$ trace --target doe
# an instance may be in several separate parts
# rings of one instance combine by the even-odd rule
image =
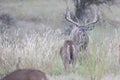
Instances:
[[[70,70],[69,71],[70,68],[70,64],[72,64],[73,71],[75,71],[76,64],[77,56],[77,49],[75,43],[71,40],[65,40],[64,44],[60,49],[60,54],[64,64],[65,69],[68,73]]]
[[[40,71],[41,70],[29,69],[18,69],[20,70],[15,70],[15,71],[7,75],[0,80],[48,80],[44,72]]]

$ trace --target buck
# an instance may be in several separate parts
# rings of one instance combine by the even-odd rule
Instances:
[[[41,70],[29,69],[21,69],[17,70],[7,75],[0,80],[48,80],[44,72],[40,71]]]
[[[88,48],[89,38],[87,31],[89,31],[93,29],[95,27],[87,27],[91,24],[93,24],[97,22],[98,21],[98,17],[97,13],[96,6],[94,6],[94,13],[95,13],[94,17],[92,21],[88,21],[88,19],[85,19],[84,23],[86,24],[82,25],[82,22],[81,24],[79,20],[76,16],[76,21],[74,21],[71,17],[70,10],[67,8],[65,16],[65,19],[70,22],[74,24],[75,25],[73,29],[70,34],[70,38],[69,36],[70,40],[72,40],[74,43],[75,41],[75,45],[76,44],[78,49],[80,50],[78,51],[82,51],[82,49],[85,53],[85,55],[88,55],[88,50],[87,52]]]
[[[64,44],[60,49],[60,54],[63,61],[64,66],[66,71],[69,72],[70,72],[70,64],[72,64],[72,71],[75,71],[76,64],[77,56],[77,51],[76,46],[74,42],[70,40],[66,40],[65,39]]]

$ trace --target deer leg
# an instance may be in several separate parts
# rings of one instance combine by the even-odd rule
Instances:
[[[88,57],[88,47],[86,47],[84,51],[84,58],[87,59]]]
[[[64,66],[66,71],[69,72],[70,72],[69,69],[69,62],[66,58],[64,61]]]
[[[83,56],[82,52],[80,51],[77,56],[77,58],[80,64],[82,64]]]
[[[88,61],[89,57],[88,48],[87,46],[84,53],[84,59],[86,64],[88,64],[89,60]]]
[[[75,72],[76,66],[76,58],[72,61],[72,66],[73,68],[72,72]]]

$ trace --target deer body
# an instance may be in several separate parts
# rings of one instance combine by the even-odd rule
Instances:
[[[71,39],[74,43],[75,41],[75,45],[76,44],[78,49],[80,50],[78,51],[84,50],[86,56],[87,54],[88,56],[88,52],[87,48],[88,50],[89,37],[87,31],[89,31],[93,29],[94,27],[95,26],[91,27],[92,26],[88,27],[90,24],[93,24],[97,22],[98,20],[97,10],[95,5],[93,6],[94,8],[95,15],[92,21],[87,21],[90,19],[85,19],[84,24],[84,25],[80,23],[80,21],[76,16],[76,21],[71,18],[70,10],[68,9],[67,9],[65,17],[66,20],[74,24],[75,26],[70,34],[70,41]]]
[[[76,46],[74,42],[70,40],[67,40],[63,43],[65,44],[61,47],[60,52],[60,54],[64,64],[64,66],[66,70],[66,71],[70,71],[69,68],[70,70],[70,65],[71,63],[74,71],[75,69],[77,56],[77,50]]]
[[[80,50],[85,50],[87,48],[89,41],[89,37],[85,29],[83,28],[84,29],[76,27],[72,30],[72,31],[70,35],[70,39],[75,42],[75,43],[78,47],[79,50],[82,51]]]
[[[21,69],[17,70],[7,75],[3,78],[0,80],[48,80],[44,72],[40,71],[41,70],[27,69]]]

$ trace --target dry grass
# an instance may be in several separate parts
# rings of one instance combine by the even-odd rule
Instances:
[[[103,80],[119,80],[120,76],[120,64],[118,64],[119,53],[118,48],[118,43],[120,44],[119,40],[120,40],[119,35],[120,37],[120,29],[118,28],[114,28],[108,23],[107,22],[101,25],[95,25],[98,26],[93,31],[89,32],[88,33],[90,37],[89,50],[90,55],[88,60],[86,64],[85,60],[81,65],[78,61],[77,66],[76,73],[74,73],[66,74],[64,70],[63,64],[59,55],[59,49],[63,43],[68,37],[68,35],[61,35],[61,30],[59,29],[54,29],[50,27],[57,27],[61,25],[61,21],[63,17],[63,15],[65,11],[65,4],[62,0],[58,1],[52,0],[49,1],[45,0],[35,0],[37,1],[29,0],[31,1],[23,0],[11,0],[13,1],[5,0],[1,0],[0,6],[3,6],[0,8],[1,12],[6,12],[14,14],[19,19],[17,23],[13,26],[14,25],[8,26],[11,28],[7,28],[8,24],[2,33],[0,35],[0,74],[5,74],[12,71],[16,69],[16,66],[18,62],[18,58],[20,57],[21,61],[19,65],[20,68],[34,68],[42,70],[46,72],[49,76],[50,80]],[[109,18],[113,19],[116,17],[112,18],[111,17]],[[119,15],[119,11],[117,11],[117,12]],[[115,24],[118,26],[120,25]],[[118,18],[117,21],[119,21]],[[57,5],[62,5],[60,6]],[[1,23],[0,26],[1,28]]]
[[[10,29],[2,34],[0,39],[1,45],[0,43],[1,47],[0,46],[1,57],[2,63],[0,64],[5,64],[0,68],[5,68],[5,70],[14,70],[17,62],[18,57],[21,57],[21,65],[20,63],[21,68],[29,67],[34,68],[32,67],[38,68],[42,68],[44,65],[44,69],[45,69],[51,65],[49,64],[48,66],[47,63],[51,63],[51,62],[58,53],[55,52],[59,52],[59,46],[62,44],[59,42],[63,41],[62,36],[61,37],[57,37],[60,36],[60,31],[58,30],[53,30],[50,28],[45,28],[47,27],[41,24],[38,28],[38,26],[33,28],[27,25],[25,25],[26,27],[26,29],[23,27],[20,27],[13,30],[14,29]],[[36,31],[38,30],[39,31],[39,32]],[[40,32],[41,30],[43,32]],[[23,26],[23,24],[21,25]],[[6,65],[6,69],[5,67]],[[41,29],[39,30],[38,29]],[[24,31],[26,32],[23,32]],[[35,65],[37,66],[34,66]]]

